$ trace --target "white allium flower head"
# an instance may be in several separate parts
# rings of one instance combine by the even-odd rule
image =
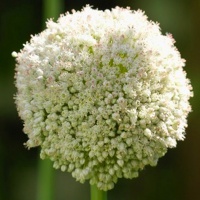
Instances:
[[[162,35],[158,24],[147,20],[147,16],[140,10],[134,11],[118,7],[111,10],[102,11],[93,9],[88,5],[81,11],[61,15],[57,22],[48,21],[46,29],[38,35],[32,36],[30,42],[25,44],[23,49],[18,53],[12,52],[17,61],[15,78],[18,91],[16,95],[16,102],[19,114],[24,123],[24,131],[29,138],[26,144],[28,148],[40,146],[41,150],[40,155],[42,159],[48,158],[54,162],[53,167],[70,172],[75,179],[81,182],[89,179],[91,184],[96,184],[98,188],[105,191],[113,188],[119,177],[133,178],[138,176],[138,172],[148,165],[155,166],[159,158],[163,156],[168,149],[176,146],[177,141],[185,139],[186,118],[191,110],[189,99],[192,95],[191,85],[183,69],[185,62],[174,45],[174,40],[170,34]]]

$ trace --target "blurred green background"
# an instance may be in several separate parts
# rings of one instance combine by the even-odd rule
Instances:
[[[199,135],[200,115],[199,95],[200,87],[200,52],[199,48],[200,44],[200,0],[105,0],[84,0],[80,1],[76,0],[71,1],[65,0],[64,12],[74,9],[79,10],[88,3],[96,8],[102,9],[111,8],[117,6],[129,6],[133,9],[143,9],[150,19],[161,23],[162,33],[171,32],[176,40],[176,45],[184,58],[188,61],[185,69],[192,83],[195,96],[191,100],[193,111],[189,116],[189,125],[187,129],[186,141],[178,143],[177,148],[169,150],[165,157],[160,159],[157,167],[146,167],[140,174],[139,178],[131,180],[121,179],[112,191],[108,193],[109,200],[191,200],[196,200],[200,199],[200,133]],[[27,150],[22,144],[27,140],[26,135],[22,133],[23,125],[18,117],[13,98],[16,91],[14,84],[14,76],[15,62],[11,55],[11,51],[19,51],[23,46],[22,44],[30,39],[30,35],[39,33],[42,29],[42,13],[43,7],[42,0],[1,0],[0,3],[0,105],[0,200],[32,200],[36,199],[38,158],[38,149]],[[70,174],[61,172],[58,169],[55,173],[55,200],[89,200],[89,183],[81,184],[72,179]]]

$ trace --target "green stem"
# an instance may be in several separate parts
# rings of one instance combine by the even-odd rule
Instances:
[[[91,188],[91,200],[107,200],[107,192],[103,191],[98,189],[96,185],[92,185],[90,186]]]
[[[39,164],[38,181],[38,187],[37,200],[53,200],[54,192],[53,187],[54,189],[54,175],[53,170],[54,170],[52,166],[52,162],[49,160],[41,160],[40,158]]]
[[[54,189],[54,174],[52,164],[53,163],[49,160],[41,160],[40,158],[39,162],[38,171],[38,183],[37,200],[53,200],[54,192],[53,187]],[[57,19],[63,10],[64,6],[64,0],[43,0],[43,27],[47,18],[52,18]]]
[[[43,0],[43,22],[45,22],[48,18],[52,18],[57,19],[62,12],[63,12],[64,8],[64,0]]]

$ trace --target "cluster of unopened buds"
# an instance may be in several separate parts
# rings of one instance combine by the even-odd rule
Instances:
[[[19,114],[24,123],[24,131],[29,138],[26,144],[28,148],[41,146],[41,159],[51,159],[55,168],[70,172],[78,181],[83,182],[88,179],[91,184],[96,184],[98,188],[105,191],[113,188],[119,177],[133,178],[138,176],[138,172],[148,165],[155,166],[159,158],[165,154],[168,148],[175,147],[178,140],[184,140],[188,114],[191,110],[189,100],[192,95],[190,83],[183,69],[185,63],[174,45],[174,40],[170,34],[162,35],[158,24],[148,20],[142,11],[132,11],[128,8],[117,7],[111,10],[102,11],[93,9],[87,5],[81,12],[74,11],[65,15],[61,15],[57,22],[48,21],[46,29],[38,35],[32,36],[30,42],[25,44],[23,49],[18,53],[14,52],[13,55],[17,61],[15,78],[17,87],[16,102]]]

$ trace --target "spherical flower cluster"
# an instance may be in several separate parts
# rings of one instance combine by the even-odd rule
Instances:
[[[16,95],[16,102],[19,114],[24,123],[24,130],[29,139],[26,144],[28,148],[41,146],[41,159],[50,158],[55,168],[59,168],[63,171],[71,172],[72,176],[81,182],[89,179],[91,184],[96,184],[98,188],[105,191],[113,188],[119,178],[133,178],[138,176],[138,172],[147,165],[155,166],[159,158],[165,154],[168,148],[175,147],[178,140],[184,140],[184,132],[187,125],[187,115],[191,110],[188,100],[192,95],[190,83],[183,69],[185,63],[174,45],[174,40],[170,34],[162,35],[158,24],[148,20],[142,11],[132,11],[128,8],[124,9],[117,7],[111,10],[99,11],[87,6],[82,11],[69,13],[61,16],[56,23],[51,20],[47,21],[47,28],[39,34],[31,37],[30,42],[25,44],[23,49],[18,53],[14,52],[13,55],[17,60],[15,80],[18,91]]]

